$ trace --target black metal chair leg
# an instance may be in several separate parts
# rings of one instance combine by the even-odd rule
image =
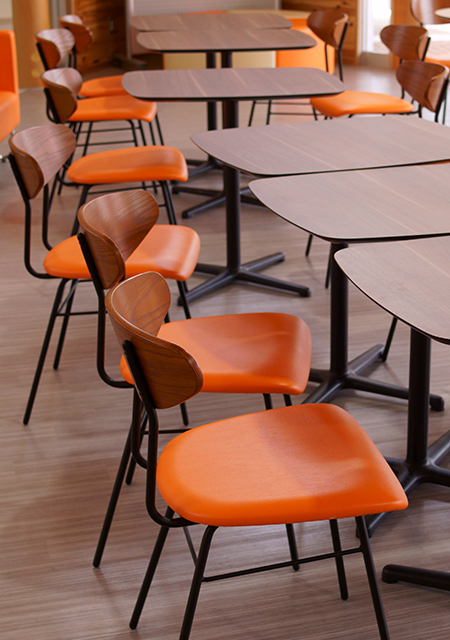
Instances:
[[[185,282],[177,281],[177,284],[179,292],[179,298],[185,314],[186,318],[190,319],[191,317],[189,305],[187,299],[187,286]]]
[[[153,551],[136,603],[129,625],[131,629],[135,629],[137,627],[149,589],[159,561],[167,536],[170,527],[161,526]],[[169,507],[166,511],[166,517],[170,519],[174,513]]]
[[[201,586],[204,576],[204,572],[213,536],[218,527],[208,526],[204,532],[199,552],[189,595],[179,639],[180,640],[188,640],[192,626]]]
[[[285,402],[285,406],[292,406],[292,400],[290,395],[286,394],[284,394],[283,397]]]
[[[169,224],[177,224],[177,223],[173,207],[173,203],[168,185],[166,181],[160,182],[161,186],[163,195],[164,203],[166,210]]]
[[[377,579],[371,551],[368,533],[364,517],[361,516],[356,518],[356,525],[363,555],[373,603],[374,608],[381,640],[389,640],[389,634]]]
[[[381,356],[381,360],[384,362],[387,360],[389,352],[395,331],[397,325],[398,319],[394,317],[392,320],[386,341],[384,349]]]
[[[143,413],[142,402],[140,405],[140,413],[136,405],[136,413],[137,414],[133,413],[133,420],[140,420],[141,423],[140,428],[140,446],[142,443],[143,437],[144,437],[148,420],[147,414]],[[129,463],[128,470],[125,481],[127,485],[131,485],[136,465],[135,457],[131,457]],[[133,409],[135,406],[134,404],[135,398],[134,396],[133,405]],[[135,396],[137,391],[134,391]]]
[[[300,568],[300,563],[298,563],[299,558],[298,556],[298,552],[293,524],[286,524],[286,530],[287,534],[290,553],[294,571],[298,571]]]
[[[66,303],[66,306],[64,314],[64,318],[62,324],[59,338],[53,364],[53,369],[56,370],[58,369],[63,347],[67,330],[75,295],[76,289],[79,281],[74,279],[71,283],[70,289]]]
[[[131,457],[131,430],[133,429],[134,421],[140,419],[141,411],[141,402],[136,391],[134,391],[133,399],[132,422],[128,434],[117,473],[100,534],[93,562],[93,567],[99,567],[109,533],[123,483],[129,461]]]
[[[263,394],[265,409],[268,410],[272,409],[273,407],[272,399],[270,394]]]
[[[44,339],[30,392],[26,409],[23,420],[23,424],[28,424],[36,395],[47,353],[56,319],[58,315],[58,310],[62,300],[65,287],[69,280],[63,279],[58,286]]]
[[[342,551],[338,526],[338,522],[334,519],[329,521],[330,526],[334,552],[336,554],[335,560],[340,592],[342,600],[348,600],[348,590],[343,559],[342,555],[339,555]]]
[[[311,234],[309,234],[309,235],[305,251],[305,256],[307,256],[309,255],[313,239],[313,235]]]

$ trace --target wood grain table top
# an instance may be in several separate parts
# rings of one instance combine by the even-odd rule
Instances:
[[[336,260],[349,279],[364,293],[381,307],[410,326],[433,339],[445,343],[450,344],[450,267],[450,237],[440,237],[403,242],[385,243],[378,245],[359,245],[337,252]]]
[[[349,243],[394,241],[450,234],[450,163],[433,165],[401,167],[269,178],[253,181],[249,185],[251,190],[260,201],[283,219],[312,234],[334,243]]]
[[[261,51],[300,49],[316,47],[316,41],[306,33],[297,30],[281,29],[257,29],[249,30],[226,27],[216,30],[212,29],[169,31],[138,32],[136,39],[138,43],[146,49],[153,52],[168,53],[218,52]]]
[[[292,24],[286,17],[272,12],[240,12],[236,13],[203,13],[159,14],[135,16],[130,18],[130,25],[138,31],[168,31],[210,29],[214,31],[227,27],[233,29],[290,29]]]
[[[319,69],[307,68],[247,68],[241,69],[220,68],[216,69],[168,70],[155,70],[133,71],[124,74],[122,83],[126,91],[135,97],[155,101],[223,101],[230,100],[237,101],[259,99],[297,97],[310,97],[316,95],[332,95],[344,91],[344,85],[339,79]]]
[[[212,131],[197,133],[191,136],[192,141],[207,154],[227,165],[244,172],[264,177],[418,164],[450,159],[450,128],[423,119],[400,116],[325,120]]]

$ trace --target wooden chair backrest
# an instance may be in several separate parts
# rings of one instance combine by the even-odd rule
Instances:
[[[429,38],[428,32],[424,27],[412,25],[388,25],[381,30],[380,35],[381,40],[389,50],[401,60],[423,60],[428,46]]]
[[[125,262],[141,243],[157,221],[159,213],[158,205],[154,197],[149,193],[143,190],[134,190],[108,194],[97,198],[82,206],[78,212],[78,218],[80,225],[80,232],[84,234],[87,243],[97,272],[104,290],[108,290],[118,282],[125,277]]]
[[[154,406],[158,409],[168,408],[183,403],[201,390],[203,383],[202,373],[194,358],[181,347],[158,338],[156,334],[163,322],[170,304],[170,293],[168,285],[162,276],[154,272],[147,272],[123,281],[110,290],[106,298],[106,307],[117,337],[121,346],[125,342],[131,343],[138,360],[143,376],[142,381],[129,357],[128,362],[140,394],[144,399],[148,388]]]
[[[77,95],[83,82],[81,74],[75,69],[71,68],[58,68],[46,71],[41,76],[41,80],[45,89],[48,93],[51,102],[50,107],[56,120],[60,123],[64,124],[77,109],[78,101]]]
[[[43,64],[46,70],[55,69],[67,56],[71,55],[75,45],[75,39],[71,32],[66,29],[59,28],[49,29],[40,31],[35,35],[38,46],[38,50],[40,54]]]
[[[449,7],[449,0],[411,0],[410,5],[411,13],[420,25],[437,24],[448,24],[447,20],[438,17],[435,13],[436,10]]]
[[[396,72],[397,81],[406,92],[423,107],[434,113],[438,112],[444,98],[448,82],[449,70],[446,66],[422,61],[404,61],[398,68]]]
[[[348,23],[348,15],[339,9],[332,9],[328,10],[317,10],[311,13],[307,19],[307,25],[311,30],[316,35],[327,44],[338,50],[342,43],[342,39]]]
[[[70,14],[59,17],[59,22],[61,27],[70,31],[75,39],[75,50],[77,54],[84,52],[89,47],[93,40],[93,35],[91,30],[85,26],[79,16],[73,14]]]
[[[42,126],[34,127],[17,132],[9,140],[9,145],[17,167],[30,200],[34,199],[45,185],[54,177],[74,152],[76,144],[76,138],[72,131],[63,125],[50,124]]]

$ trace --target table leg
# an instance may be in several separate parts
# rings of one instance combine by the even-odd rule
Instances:
[[[187,165],[192,165],[196,168],[189,170],[189,179],[215,169],[221,169],[222,165],[214,157],[207,155],[207,161],[187,159]],[[172,188],[173,193],[183,193],[181,192],[191,193],[213,197],[218,193],[217,190],[210,190],[184,186],[180,184],[175,184]],[[215,102],[207,102],[207,131],[217,130],[217,106]],[[213,51],[206,54],[206,68],[216,68],[216,55]],[[194,213],[184,215],[191,210],[189,209],[182,213],[183,218],[190,217]]]
[[[428,409],[430,402],[430,379],[431,339],[411,328],[410,353],[410,367],[408,413],[407,448],[405,459],[386,458],[408,495],[422,483],[430,483],[450,487],[450,471],[439,466],[439,462],[450,452],[450,431],[444,434],[428,448]],[[371,533],[387,514],[378,514],[367,519],[368,527]]]
[[[226,201],[226,225],[227,263],[226,267],[213,265],[198,264],[196,268],[197,272],[213,274],[214,277],[189,291],[187,297],[189,302],[234,282],[240,281],[295,293],[303,297],[307,297],[311,294],[309,288],[266,276],[261,275],[255,272],[284,260],[284,253],[278,252],[244,264],[241,263],[240,212],[240,171],[224,165],[224,181]],[[238,126],[238,101],[225,101],[223,105],[225,128],[233,128]]]
[[[334,258],[336,252],[347,247],[347,243],[332,243],[331,277],[330,346],[330,370],[311,369],[310,381],[319,383],[318,387],[308,396],[305,402],[329,402],[340,390],[349,389],[364,391],[408,400],[409,395],[408,388],[369,379],[360,374],[371,365],[376,362],[381,363],[384,345],[376,345],[348,363],[348,280]],[[439,396],[432,395],[429,399],[431,407],[435,410],[443,410],[444,400]]]

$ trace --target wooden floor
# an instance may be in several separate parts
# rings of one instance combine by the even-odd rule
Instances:
[[[111,389],[101,382],[95,370],[95,319],[72,319],[58,372],[52,369],[50,356],[46,365],[29,426],[22,425],[23,412],[56,284],[31,278],[22,264],[24,207],[7,162],[0,165],[0,263],[3,276],[0,285],[1,347],[0,508],[1,546],[0,601],[1,637],[10,640],[141,640],[177,639],[192,569],[190,558],[181,532],[172,532],[138,630],[129,631],[128,622],[157,530],[145,512],[143,473],[136,473],[135,482],[124,489],[101,568],[92,569],[94,549],[129,422],[131,399],[129,391]],[[256,639],[261,640],[374,639],[378,637],[361,557],[347,559],[350,600],[341,602],[332,561],[305,566],[297,573],[287,570],[204,585],[192,634],[192,640]],[[313,367],[328,365],[329,293],[323,286],[329,245],[315,239],[309,259],[304,257],[306,235],[262,208],[242,207],[242,253],[245,261],[283,249],[287,260],[266,273],[310,286],[313,295],[307,299],[244,285],[231,287],[192,304],[194,316],[245,311],[278,310],[300,315],[310,325],[313,341]],[[450,490],[424,486],[413,493],[408,510],[390,516],[373,535],[372,544],[378,574],[386,563],[411,564],[450,571]],[[405,585],[380,584],[392,640],[448,640],[450,624],[450,597],[447,593]],[[404,456],[407,413],[406,402],[349,392],[335,400],[358,419],[385,455]],[[213,542],[210,571],[287,558],[288,550],[283,528],[271,527],[257,529],[221,530]],[[350,356],[385,340],[390,318],[352,287],[350,294]],[[189,133],[205,129],[204,105],[161,105],[159,111],[167,143],[177,147],[190,157],[203,157],[189,141]],[[263,408],[262,398],[203,394],[188,403],[192,425]],[[202,236],[201,262],[224,260],[224,208],[217,208],[186,221]],[[405,327],[398,328],[388,362],[373,370],[373,378],[407,384],[409,333]],[[62,239],[70,228],[79,194],[66,188],[52,211],[52,240]],[[295,525],[299,550],[306,554],[331,548],[327,523]],[[433,345],[432,389],[450,401],[450,349],[441,345]],[[22,92],[22,128],[46,122],[42,91]],[[384,72],[364,73],[348,70],[348,86],[385,90]],[[430,438],[434,440],[449,428],[446,411],[430,415]],[[79,309],[95,304],[89,284],[78,294]],[[168,410],[162,417],[162,426],[180,426],[179,410]],[[354,523],[342,522],[343,542],[354,543]],[[187,195],[174,197],[177,213],[197,200]],[[118,348],[110,335],[110,363],[114,369]],[[218,184],[218,175],[197,182]],[[173,305],[172,318],[182,317],[181,310]],[[36,238],[36,262],[43,258]],[[0,144],[0,152],[7,153],[7,143]],[[33,228],[39,234],[39,219]],[[243,122],[248,107],[242,108]]]

